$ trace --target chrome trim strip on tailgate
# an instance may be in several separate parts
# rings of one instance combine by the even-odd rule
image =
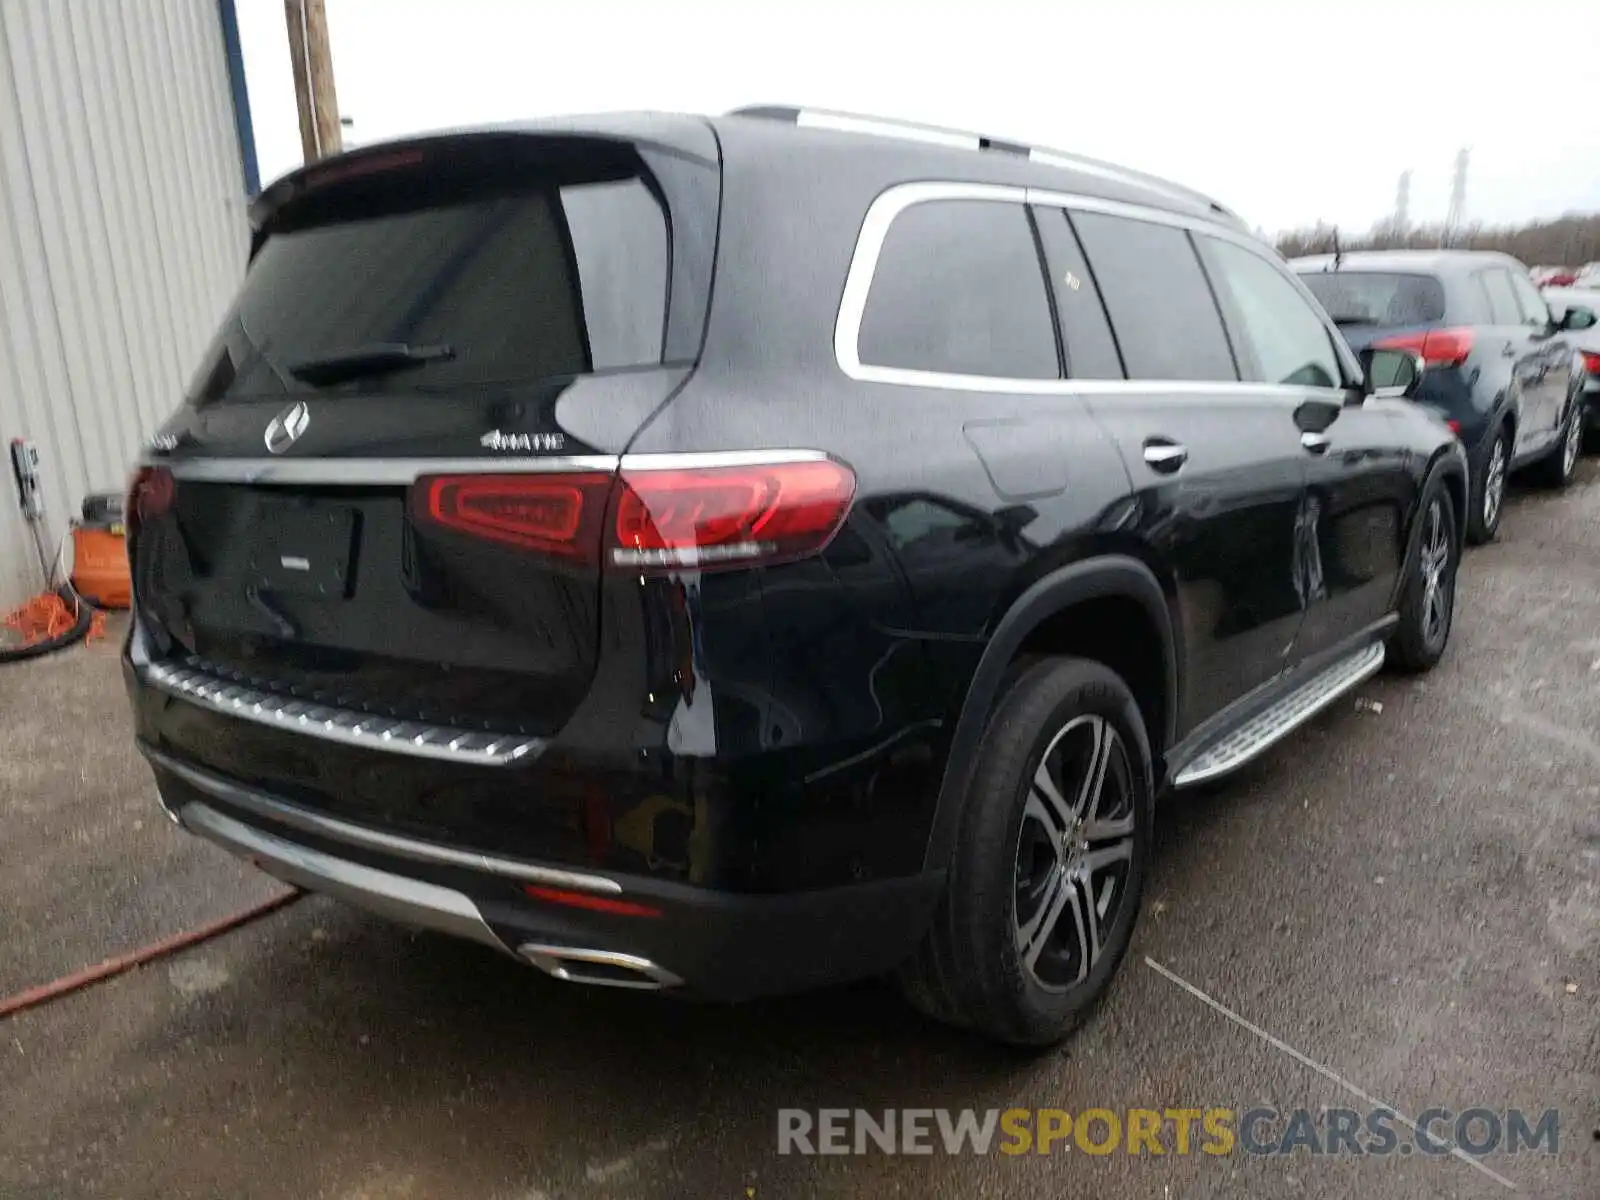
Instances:
[[[145,457],[140,465],[166,468],[178,480],[256,485],[289,485],[408,486],[421,476],[453,474],[518,474],[522,473],[613,472],[620,467],[632,471],[752,466],[827,459],[828,455],[816,450],[778,448],[774,449],[636,453],[624,455],[522,456],[423,459],[417,458],[170,458],[156,454]]]
[[[191,786],[227,804],[274,822],[356,847],[428,863],[461,868],[549,886],[617,895],[624,890],[615,880],[599,875],[538,865],[425,842],[347,822],[280,801],[215,774],[183,763],[140,742],[137,749],[155,766],[172,773]],[[170,814],[174,811],[163,796],[163,806]]]
[[[476,905],[466,895],[445,887],[400,876],[341,859],[284,840],[241,823],[197,801],[183,806],[178,817],[184,828],[217,844],[284,882],[342,899],[388,919],[469,939],[509,953],[509,948],[489,928]]]
[[[166,468],[178,480],[269,485],[409,485],[421,476],[439,474],[615,471],[620,459],[613,455],[525,457],[513,456],[461,458],[303,458],[262,459],[244,458],[173,458],[155,455],[144,458],[141,465]]]
[[[505,766],[543,750],[545,739],[528,735],[471,730],[382,716],[270,691],[242,679],[227,678],[186,664],[147,662],[135,667],[140,677],[154,688],[227,715],[361,748],[482,766]]]

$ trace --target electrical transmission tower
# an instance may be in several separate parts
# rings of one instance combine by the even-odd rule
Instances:
[[[1409,230],[1408,212],[1409,208],[1409,196],[1412,173],[1408,168],[1399,175],[1393,219],[1393,233],[1396,241],[1403,242]]]
[[[1461,148],[1456,157],[1450,203],[1442,235],[1441,245],[1447,247],[1453,242],[1464,219],[1469,152],[1468,148]]]

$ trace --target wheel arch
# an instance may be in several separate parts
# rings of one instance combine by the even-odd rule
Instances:
[[[1180,643],[1171,608],[1157,577],[1148,565],[1130,556],[1106,553],[1051,571],[1028,587],[995,623],[968,687],[950,741],[925,858],[925,867],[936,870],[946,862],[958,831],[965,797],[980,750],[983,732],[1015,661],[1028,654],[1074,613],[1115,611],[1138,623],[1144,632],[1153,632],[1159,666],[1142,673],[1159,689],[1155,696],[1140,695],[1139,680],[1129,680],[1146,718],[1152,752],[1158,759],[1174,742],[1178,716]],[[1106,662],[1107,655],[1083,654],[1114,668],[1119,664]]]

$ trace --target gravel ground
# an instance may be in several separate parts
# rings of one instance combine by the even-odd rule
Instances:
[[[1103,1198],[1298,1197],[1423,1198],[1522,1195],[1578,1200],[1600,1196],[1600,461],[1588,459],[1568,493],[1517,495],[1497,544],[1469,554],[1448,659],[1423,681],[1380,676],[1237,778],[1166,805],[1150,890],[1130,960],[1097,1017],[1068,1045],[1037,1059],[1008,1054],[921,1022],[878,984],[728,1009],[562,986],[477,947],[401,930],[316,898],[146,969],[0,1023],[0,1196],[458,1198],[1090,1195]],[[0,815],[0,995],[250,904],[278,887],[213,848],[175,832],[156,809],[148,774],[129,744],[113,640],[0,671]],[[1482,1159],[1499,1180],[1457,1157],[1123,1154],[808,1157],[775,1153],[778,1108],[1371,1108],[1376,1101],[1417,1117],[1427,1107],[1560,1110],[1560,1151]],[[1185,982],[1247,1022],[1235,1021],[1176,981]]]

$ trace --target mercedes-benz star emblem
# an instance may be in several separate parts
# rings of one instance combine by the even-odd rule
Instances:
[[[292,405],[273,418],[266,428],[264,438],[266,447],[271,454],[282,454],[292,446],[305,431],[309,423],[309,409],[303,400]]]

